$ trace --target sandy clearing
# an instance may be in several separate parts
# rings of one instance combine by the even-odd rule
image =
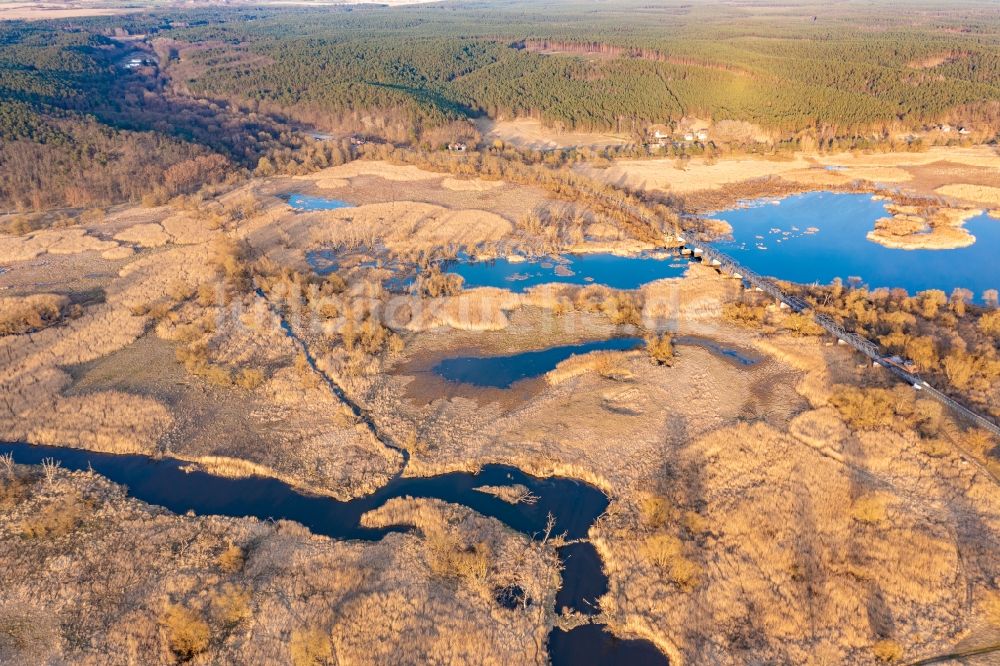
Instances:
[[[47,20],[80,17],[114,15],[128,13],[135,13],[142,10],[137,8],[93,7],[82,6],[71,4],[43,3],[44,5],[37,3],[10,3],[8,4],[0,4],[0,21],[7,20]]]
[[[473,179],[445,178],[441,183],[442,187],[449,190],[467,192],[484,192],[499,188],[505,185],[504,181],[492,181]]]
[[[709,163],[702,159],[692,159],[680,170],[671,160],[621,160],[606,168],[583,165],[576,168],[581,172],[609,183],[642,189],[667,191],[680,194],[716,188],[752,179],[777,176],[798,183],[820,187],[850,184],[854,179],[885,183],[907,183],[914,177],[908,170],[946,161],[954,165],[1000,169],[1000,158],[991,147],[951,148],[936,147],[921,153],[904,153],[809,155],[800,153],[789,159],[771,159],[755,157],[728,158]]]
[[[74,254],[92,250],[105,251],[115,248],[118,244],[112,241],[106,241],[87,234],[86,230],[78,227],[74,228],[41,230],[27,235],[0,237],[0,262],[6,263],[33,259],[45,253],[58,254]]]
[[[532,119],[501,120],[497,121],[487,118],[476,119],[476,125],[486,142],[498,140],[521,149],[543,150],[580,147],[602,148],[612,146],[620,146],[630,143],[628,137],[622,135],[581,132],[562,132],[543,125],[541,121]]]
[[[135,225],[115,235],[115,239],[125,242],[138,244],[144,247],[159,247],[165,245],[170,242],[170,237],[159,223],[146,223]]]

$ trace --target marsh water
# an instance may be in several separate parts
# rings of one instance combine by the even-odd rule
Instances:
[[[626,351],[643,347],[645,341],[639,337],[616,337],[607,339],[522,352],[516,354],[492,356],[478,355],[467,355],[444,358],[431,367],[431,372],[448,381],[483,387],[506,389],[521,381],[542,376],[570,357],[596,351]],[[727,346],[715,340],[693,336],[678,336],[673,339],[676,346],[698,346],[740,365],[748,366],[757,363],[760,359],[751,351]]]
[[[291,207],[297,211],[307,212],[312,211],[333,210],[343,208],[354,207],[351,203],[342,200],[304,194],[298,193],[292,193],[282,197],[288,204]]]
[[[125,485],[132,497],[183,514],[192,510],[195,514],[294,520],[309,528],[312,532],[339,539],[378,540],[391,531],[406,531],[405,527],[374,529],[361,526],[361,516],[398,497],[434,498],[464,506],[497,519],[513,529],[537,539],[544,534],[549,513],[556,518],[553,534],[565,533],[568,540],[585,538],[591,525],[607,508],[608,498],[595,487],[569,478],[536,478],[511,467],[492,465],[484,467],[478,474],[456,473],[424,478],[397,478],[371,495],[349,501],[305,494],[278,480],[263,477],[225,478],[198,471],[184,471],[185,462],[170,458],[154,459],[145,456],[104,454],[77,449],[0,442],[0,454],[11,452],[19,464],[38,464],[50,457],[69,470],[91,469],[117,483]],[[577,663],[580,655],[599,654],[605,660],[586,663],[666,664],[666,658],[649,641],[617,639],[598,625],[588,625],[566,632],[554,628],[549,639],[553,663]],[[600,558],[590,543],[581,542],[560,548],[563,585],[557,597],[557,610],[564,606],[588,615],[596,612],[596,599],[608,589]],[[511,504],[474,489],[484,485],[506,485],[525,484],[538,499],[535,503]]]
[[[733,226],[732,240],[715,243],[717,247],[754,271],[792,282],[827,284],[839,277],[846,282],[850,277],[858,277],[871,288],[885,287],[906,289],[910,294],[929,289],[940,289],[948,293],[957,287],[972,290],[976,300],[981,300],[984,290],[1000,288],[1000,263],[995,260],[1000,252],[1000,222],[984,213],[967,221],[964,227],[977,238],[970,247],[947,250],[904,250],[887,248],[865,238],[877,219],[889,215],[883,201],[874,200],[870,194],[811,192],[778,200],[758,200],[740,208],[719,212],[714,217],[725,220]]]
[[[495,287],[520,292],[538,285],[552,283],[581,284],[600,284],[611,288],[630,290],[659,279],[683,276],[689,265],[689,260],[678,255],[668,254],[664,256],[645,254],[626,256],[599,254],[569,254],[552,257],[529,258],[511,261],[508,257],[483,262],[464,258],[444,264],[443,270],[463,276],[465,288],[480,287]]]
[[[433,372],[445,380],[485,387],[508,388],[519,381],[540,376],[552,370],[561,362],[575,355],[604,350],[628,350],[640,347],[644,339],[636,337],[618,337],[608,339],[499,356],[462,356],[443,359],[431,368]]]

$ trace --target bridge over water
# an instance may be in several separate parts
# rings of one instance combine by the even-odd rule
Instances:
[[[950,409],[968,422],[985,429],[1000,437],[1000,426],[994,420],[975,412],[938,390],[896,361],[885,355],[876,343],[856,333],[846,330],[827,315],[813,312],[810,305],[802,299],[785,293],[774,281],[743,266],[724,253],[704,243],[693,243],[677,237],[682,247],[704,263],[742,280],[745,285],[760,290],[795,312],[810,314],[818,325],[837,338],[840,343],[849,345],[870,359],[873,363],[886,369],[915,388],[924,392]]]

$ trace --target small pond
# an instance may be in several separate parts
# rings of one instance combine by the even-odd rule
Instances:
[[[68,448],[0,442],[0,454],[11,452],[19,464],[38,464],[48,457],[59,461],[64,468],[75,470],[91,469],[117,483],[125,485],[130,496],[180,514],[192,511],[196,514],[295,520],[309,528],[312,532],[340,539],[378,540],[388,532],[406,528],[372,529],[360,526],[360,516],[398,497],[434,498],[466,506],[482,514],[496,518],[513,529],[537,539],[544,535],[548,514],[556,518],[553,534],[565,533],[569,540],[584,538],[592,524],[608,508],[608,498],[597,488],[570,478],[535,478],[509,466],[489,465],[476,474],[454,473],[422,478],[396,478],[374,494],[346,502],[326,497],[303,494],[277,479],[253,477],[239,479],[219,477],[200,471],[184,471],[185,462],[170,458],[154,459],[137,455],[113,455]],[[621,641],[596,625],[587,625],[587,629],[564,632],[556,628],[550,635],[550,652],[554,663],[577,663],[576,655],[601,654],[605,663],[666,664],[668,660],[648,641]],[[569,545],[559,550],[564,566],[557,604],[592,615],[596,598],[608,588],[600,557],[589,543]],[[523,484],[539,499],[533,503],[511,504],[475,489],[480,486]],[[509,607],[509,597],[524,593],[516,590],[496,590],[498,603]]]
[[[517,382],[543,375],[553,369],[561,362],[575,355],[604,350],[630,350],[642,346],[644,339],[636,337],[621,337],[609,339],[555,347],[501,356],[465,356],[443,359],[432,368],[432,372],[446,380],[484,387],[508,388]]]
[[[636,289],[649,282],[665,278],[682,277],[689,266],[689,260],[678,255],[654,256],[650,254],[640,254],[632,256],[621,256],[613,254],[567,254],[555,258],[545,257],[511,261],[507,258],[485,261],[475,261],[466,258],[444,264],[443,270],[463,276],[465,288],[484,287],[495,287],[520,292],[540,284],[555,283],[578,284],[598,284],[617,289]]]
[[[298,193],[293,193],[281,197],[294,209],[301,212],[331,210],[353,207],[351,203],[341,200],[311,195],[307,195]]]
[[[912,293],[929,289],[940,289],[948,293],[959,287],[971,290],[976,300],[982,300],[983,290],[1000,288],[1000,263],[994,259],[1000,254],[1000,221],[983,214],[967,221],[964,227],[978,239],[970,247],[947,250],[904,250],[887,248],[865,238],[877,219],[888,215],[883,201],[873,200],[871,194],[812,192],[775,201],[767,200],[752,202],[744,207],[717,213],[716,218],[727,220],[733,227],[733,240],[715,243],[717,247],[754,271],[792,282],[827,284],[838,277],[845,281],[855,275],[870,287],[900,287]]]
[[[482,387],[506,389],[521,381],[538,377],[552,370],[561,362],[573,356],[596,351],[624,351],[642,348],[645,343],[642,337],[617,337],[608,339],[563,346],[559,346],[507,355],[490,356],[472,355],[445,358],[431,367],[431,372],[447,381]],[[755,365],[761,358],[750,350],[731,347],[710,339],[693,336],[676,336],[673,341],[676,347],[691,346],[701,347],[716,355],[743,366]]]

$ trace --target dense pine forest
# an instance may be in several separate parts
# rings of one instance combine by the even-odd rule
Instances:
[[[494,116],[532,115],[567,128],[623,131],[689,116],[744,120],[787,132],[830,126],[842,133],[866,131],[887,124],[916,125],[979,112],[995,114],[1000,94],[1000,19],[987,2],[964,11],[935,11],[932,4],[907,13],[892,5],[865,7],[846,4],[770,8],[731,4],[617,5],[499,4],[346,11],[317,20],[314,12],[260,14],[249,20],[206,19],[204,24],[170,32],[183,42],[215,44],[215,48],[191,53],[190,90],[324,112],[337,119],[354,111],[390,108],[427,124],[479,112]]]
[[[301,148],[303,124],[337,134],[361,133],[394,143],[438,147],[451,139],[476,140],[469,118],[534,116],[554,128],[618,132],[639,139],[651,123],[675,123],[684,117],[741,121],[778,143],[823,147],[866,145],[889,135],[947,122],[976,128],[979,140],[994,140],[1000,120],[1000,17],[992,3],[968,0],[959,11],[953,3],[914,1],[902,4],[629,3],[612,4],[493,2],[400,7],[202,8],[32,23],[0,22],[0,208],[96,205],[154,195],[160,199],[255,168],[263,157]]]

